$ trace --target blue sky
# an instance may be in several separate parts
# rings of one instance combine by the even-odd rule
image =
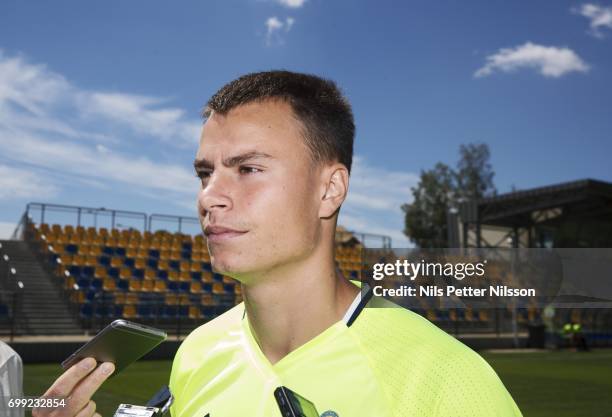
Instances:
[[[198,115],[207,98],[226,82],[246,72],[280,68],[319,74],[336,80],[353,104],[356,120],[355,166],[348,200],[342,210],[340,223],[349,229],[392,236],[395,247],[405,244],[401,203],[411,201],[410,190],[422,169],[429,169],[438,161],[455,164],[460,143],[485,142],[490,146],[497,188],[502,192],[585,178],[612,181],[612,4],[565,1],[412,1],[274,0],[185,1],[28,2],[4,0],[0,7],[0,237],[12,229],[29,201],[36,201],[171,214],[194,215],[198,183],[191,169],[201,123]]]

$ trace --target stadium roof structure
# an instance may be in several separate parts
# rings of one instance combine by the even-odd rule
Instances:
[[[461,205],[458,216],[449,223],[449,244],[459,246],[459,231],[457,227],[460,222],[463,234],[460,247],[472,246],[481,247],[481,226],[493,226],[511,229],[516,237],[520,229],[525,229],[526,242],[524,246],[533,247],[536,234],[533,229],[543,225],[558,227],[561,223],[586,221],[597,222],[612,230],[612,183],[590,179],[584,179],[575,181],[507,193],[476,200],[465,202]],[[470,231],[475,232],[473,245],[467,245]],[[513,246],[519,247],[518,238]]]

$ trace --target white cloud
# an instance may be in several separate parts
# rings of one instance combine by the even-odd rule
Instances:
[[[583,16],[590,20],[590,33],[594,36],[600,38],[604,36],[602,29],[612,29],[612,6],[605,7],[594,4],[588,3],[572,10],[575,13]]]
[[[195,152],[201,123],[198,119],[189,119],[183,110],[163,105],[163,99],[117,92],[89,91],[77,88],[60,75],[49,70],[43,65],[33,64],[21,57],[7,57],[0,52],[0,141],[1,155],[10,165],[0,165],[0,199],[30,198],[38,200],[51,197],[79,185],[114,190],[123,187],[132,192],[166,201],[193,198],[199,185],[189,166],[157,161],[153,155],[164,155],[164,146],[168,146],[179,155],[185,156],[185,147],[189,147],[189,154]],[[151,143],[156,138],[160,143]]]
[[[58,191],[57,187],[48,181],[26,170],[6,165],[0,165],[0,200],[15,199],[42,199],[54,196]]]
[[[201,124],[196,118],[189,119],[183,110],[163,105],[166,100],[158,98],[121,93],[83,90],[71,84],[62,76],[48,69],[43,65],[29,63],[22,57],[7,57],[0,50],[0,124],[15,129],[23,129],[78,139],[90,139],[98,141],[117,142],[111,135],[90,127],[97,122],[111,123],[131,130],[147,140],[156,139],[180,146],[195,146],[198,141]],[[77,126],[85,124],[86,128],[81,128]]]
[[[407,172],[389,170],[371,165],[362,156],[354,156],[348,196],[341,211],[339,223],[348,229],[367,233],[388,235],[392,238],[395,246],[407,246],[409,241],[403,234],[404,216],[401,205],[405,203],[409,203],[412,199],[411,187],[418,183],[419,175]]]
[[[306,2],[306,0],[276,0],[277,3],[283,6],[290,8],[301,8]]]
[[[117,93],[109,93],[95,92],[81,95],[80,100],[84,114],[102,117],[108,120],[128,127],[138,134],[156,137],[163,140],[170,141],[179,139],[182,144],[192,146],[197,144],[201,123],[194,121],[188,122],[182,109],[168,107],[164,108],[156,108],[162,104],[163,100],[151,97]]]
[[[9,240],[12,235],[17,225],[17,223],[8,222],[0,221],[0,240]]]
[[[284,22],[275,16],[267,18],[265,22],[266,30],[266,45],[271,46],[275,44],[283,44],[284,41],[281,35],[283,32],[285,33],[289,32],[295,23],[295,19],[291,17],[287,17]]]
[[[496,53],[487,57],[487,63],[473,74],[477,78],[487,76],[496,71],[510,72],[525,68],[534,68],[544,76],[556,78],[571,72],[587,72],[589,67],[575,52],[568,48],[562,48],[550,46],[545,46],[528,42],[514,48],[502,48]]]

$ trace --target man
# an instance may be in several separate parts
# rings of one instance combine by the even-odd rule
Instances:
[[[350,106],[332,82],[313,76],[282,71],[249,74],[227,84],[209,100],[205,113],[206,118],[194,167],[201,182],[198,211],[215,270],[238,280],[242,286],[244,302],[194,331],[182,344],[174,360],[170,382],[173,397],[172,417],[281,416],[272,392],[283,385],[314,403],[322,417],[445,416],[519,416],[520,412],[494,372],[478,355],[421,317],[382,300],[371,300],[366,308],[359,287],[336,274],[334,262],[334,237],[339,209],[347,195],[352,156],[354,125]]]

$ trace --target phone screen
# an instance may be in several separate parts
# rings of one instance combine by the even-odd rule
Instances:
[[[149,352],[166,339],[167,335],[161,330],[131,322],[124,320],[115,320],[101,331],[88,342],[75,352],[61,364],[64,369],[67,369],[82,359],[89,357],[93,357],[99,362],[113,362],[115,365],[115,371],[113,375],[117,374],[123,369]]]

